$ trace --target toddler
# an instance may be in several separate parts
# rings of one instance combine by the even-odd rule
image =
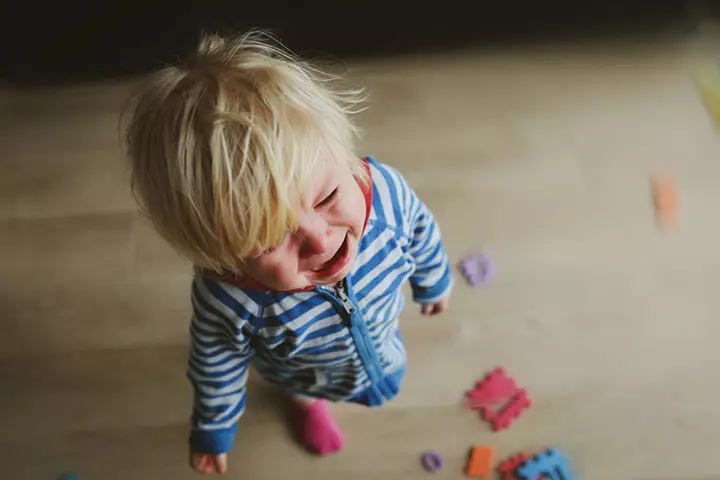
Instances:
[[[190,439],[190,465],[200,473],[223,473],[246,402],[246,383],[251,363],[266,380],[284,389],[300,410],[302,438],[308,448],[323,455],[342,449],[342,436],[329,411],[328,402],[347,401],[379,407],[398,393],[407,360],[397,321],[404,302],[401,287],[408,280],[423,314],[436,315],[446,309],[452,283],[451,269],[435,220],[398,171],[369,157],[359,159],[352,150],[357,131],[350,119],[360,106],[360,92],[335,88],[334,78],[315,69],[278,46],[267,35],[253,32],[238,38],[203,37],[197,52],[183,64],[159,70],[138,92],[127,117],[126,144],[131,161],[133,190],[143,210],[165,240],[195,265],[188,373],[194,392]]]

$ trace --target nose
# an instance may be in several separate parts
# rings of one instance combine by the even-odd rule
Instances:
[[[303,219],[295,234],[300,236],[301,240],[300,256],[304,258],[311,256],[325,253],[328,249],[331,232],[328,224],[324,218],[320,215],[312,214]]]

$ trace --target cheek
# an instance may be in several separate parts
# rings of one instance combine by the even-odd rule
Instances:
[[[296,282],[297,270],[297,262],[286,256],[282,256],[281,258],[265,259],[255,263],[252,268],[248,268],[247,272],[259,282],[269,287],[277,289],[286,289],[289,285],[293,286]]]
[[[270,271],[270,275],[273,281],[277,282],[281,285],[287,284],[293,280],[297,272],[297,263],[288,261],[284,261],[273,265]]]
[[[341,203],[339,214],[342,218],[344,224],[356,229],[362,229],[364,222],[366,209],[365,200],[361,190],[355,184],[354,187],[345,197]]]

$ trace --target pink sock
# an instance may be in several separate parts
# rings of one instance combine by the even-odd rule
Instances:
[[[301,425],[301,433],[305,445],[313,451],[321,455],[326,455],[340,451],[343,447],[343,437],[341,432],[331,415],[326,401],[322,400],[317,400],[309,404],[297,402],[302,412]]]

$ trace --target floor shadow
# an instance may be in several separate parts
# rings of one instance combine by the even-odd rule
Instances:
[[[5,6],[19,21],[12,22],[0,31],[4,51],[0,66],[0,79],[19,86],[32,86],[96,80],[136,75],[175,59],[192,49],[201,31],[243,31],[254,26],[272,30],[293,50],[308,56],[353,57],[379,56],[496,45],[500,43],[534,43],[549,40],[574,41],[581,37],[652,33],[696,28],[698,16],[716,14],[720,9],[714,3],[682,0],[578,2],[568,0],[499,2],[483,2],[481,7],[456,0],[425,8],[414,2],[396,2],[389,6],[357,5],[317,0],[309,4],[282,0],[249,4],[243,1],[175,4],[171,10],[158,3],[104,2],[74,5],[63,2],[44,5],[39,9],[34,3],[17,1]]]
[[[303,440],[301,427],[302,411],[292,399],[280,389],[279,389],[266,384],[253,388],[254,395],[261,395],[263,402],[263,408],[272,412],[282,424],[287,437],[292,439],[297,446],[309,453],[315,453],[307,448]],[[259,383],[264,382],[257,377],[253,383]]]

